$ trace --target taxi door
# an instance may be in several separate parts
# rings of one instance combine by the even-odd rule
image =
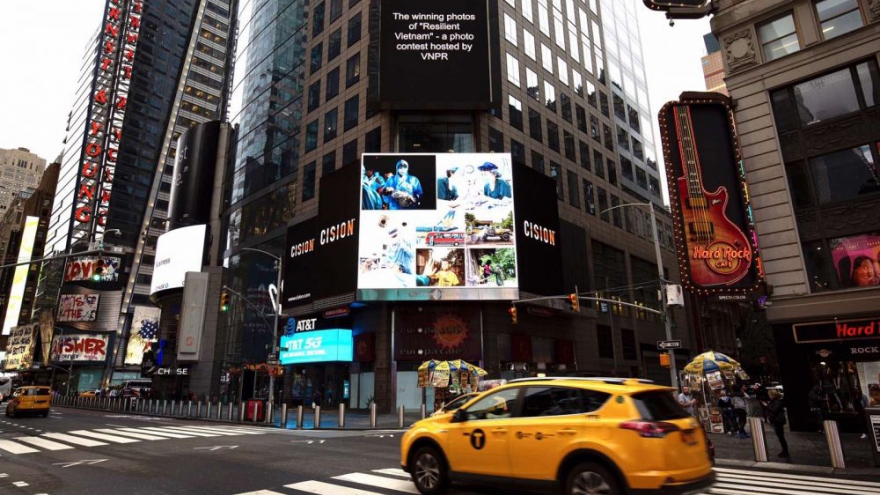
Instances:
[[[455,472],[489,476],[510,476],[510,465],[508,455],[508,447],[511,419],[516,411],[519,388],[508,388],[488,395],[473,404],[465,410],[461,410],[465,420],[450,422],[445,451],[451,470]]]
[[[601,428],[595,417],[590,417],[589,413],[595,411],[607,399],[608,395],[580,389],[554,386],[526,386],[521,397],[522,405],[519,416],[511,426],[510,454],[512,477],[536,480],[555,480],[562,459],[571,451],[571,446],[586,434],[592,437],[601,437]]]

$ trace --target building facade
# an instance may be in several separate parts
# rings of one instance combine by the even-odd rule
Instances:
[[[711,33],[704,35],[704,43],[706,47],[707,54],[701,58],[701,62],[705,83],[706,91],[717,92],[728,95],[727,89],[724,80],[724,65],[719,41]]]
[[[880,358],[876,341],[880,302],[878,243],[880,224],[875,212],[880,203],[880,145],[877,138],[880,125],[880,73],[878,69],[878,49],[880,38],[880,3],[871,0],[817,1],[720,1],[711,28],[721,43],[728,90],[736,103],[736,120],[770,295],[765,315],[772,328],[792,429],[815,430],[817,418],[809,412],[808,392],[815,386],[820,393],[823,412],[850,429],[861,429],[858,400],[864,395],[872,405],[880,402]]]
[[[40,178],[46,166],[46,159],[40,157],[25,148],[0,149],[0,215],[3,215],[15,196],[20,192],[29,188],[34,189],[39,184]]]
[[[562,246],[564,290],[658,309],[658,283],[653,241],[660,243],[668,280],[678,280],[670,216],[663,207],[636,15],[637,2],[512,0],[498,2],[496,40],[500,65],[500,108],[390,109],[378,103],[381,2],[365,0],[287,1],[252,2],[242,6],[231,116],[237,129],[236,158],[227,176],[228,262],[230,285],[272,313],[267,288],[276,278],[273,256],[284,256],[287,227],[318,215],[321,179],[360,161],[362,153],[510,153],[514,164],[530,167],[555,180]],[[383,408],[428,402],[417,385],[418,353],[400,353],[405,333],[419,327],[418,318],[451,313],[468,325],[469,358],[480,363],[495,377],[511,378],[537,372],[641,376],[669,382],[669,372],[660,367],[656,342],[666,337],[659,317],[618,304],[585,302],[580,312],[573,312],[560,300],[519,312],[517,325],[510,322],[508,301],[362,303],[349,293],[315,303],[306,310],[285,313],[297,321],[311,321],[316,329],[341,328],[353,330],[361,353],[354,361],[286,367],[283,397],[309,403],[315,391],[362,408],[373,399]],[[270,353],[273,329],[258,313],[233,297],[227,323],[241,345],[233,351],[231,377],[244,376],[243,382],[259,384],[245,396],[264,394],[268,377],[258,369]],[[683,310],[673,311],[675,337],[684,341],[679,369],[696,350]],[[652,204],[658,214],[658,230],[652,232],[648,210],[638,206],[607,209],[633,203]]]

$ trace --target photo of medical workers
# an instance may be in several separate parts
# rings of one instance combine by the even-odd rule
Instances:
[[[362,161],[362,210],[432,210],[436,208],[436,160],[434,155],[364,155]]]

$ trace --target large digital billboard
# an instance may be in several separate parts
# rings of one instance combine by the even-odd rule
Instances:
[[[331,329],[297,333],[291,336],[285,336],[281,338],[279,359],[283,365],[323,362],[351,362],[353,358],[353,342],[352,331],[348,329]]]
[[[19,263],[15,268],[7,306],[6,314],[3,322],[2,335],[9,335],[12,328],[18,326],[29,269],[27,262],[31,260],[40,217],[28,216],[25,221],[18,252],[17,263]]]
[[[206,230],[206,225],[194,225],[173,230],[159,236],[157,243],[154,268],[151,285],[151,294],[168,289],[180,288],[184,286],[186,272],[200,272],[203,264]]]
[[[669,102],[661,110],[659,115],[678,252],[683,283],[688,290],[701,294],[743,292],[755,289],[763,275],[745,175],[733,124],[733,113],[725,96],[715,93],[684,93],[680,101]]]
[[[460,109],[499,107],[501,99],[500,53],[498,29],[498,0],[380,0],[379,75],[378,99],[385,107],[418,109],[431,108]]]
[[[451,153],[447,154],[366,154],[362,155],[360,228],[358,254],[358,300],[511,300],[519,297],[516,251],[516,232],[519,227],[514,217],[512,161],[509,153]]]

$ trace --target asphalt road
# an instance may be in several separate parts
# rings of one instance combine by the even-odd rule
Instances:
[[[309,493],[324,495],[388,495],[415,492],[413,485],[399,467],[400,431],[388,430],[362,431],[301,431],[211,422],[151,418],[104,411],[90,411],[55,407],[50,417],[0,418],[0,494],[59,495],[145,494],[298,495]],[[719,469],[719,486],[705,493],[843,494],[847,493],[880,494],[880,484],[853,480],[854,486],[839,478],[734,469]],[[518,495],[511,492],[459,487],[451,491],[451,495],[493,494]]]

